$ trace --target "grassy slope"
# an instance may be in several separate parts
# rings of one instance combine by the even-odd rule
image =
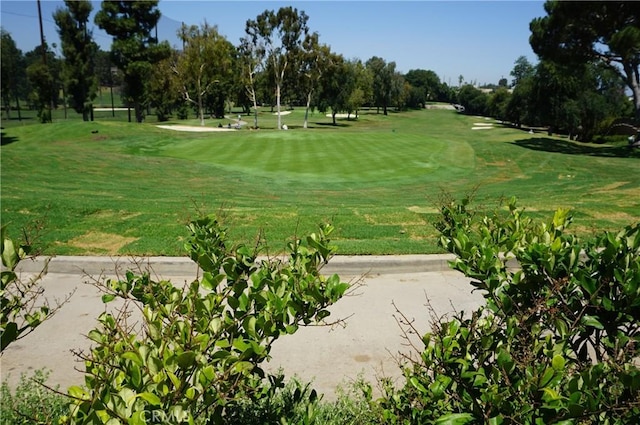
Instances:
[[[342,253],[423,253],[436,251],[434,234],[428,221],[434,217],[434,204],[443,189],[460,196],[478,187],[478,198],[489,203],[501,196],[519,196],[521,204],[544,215],[559,207],[577,208],[577,229],[587,234],[594,229],[613,229],[639,220],[640,164],[637,152],[631,158],[626,148],[587,146],[504,128],[472,131],[473,123],[487,121],[446,111],[430,110],[389,115],[362,114],[358,121],[340,120],[337,127],[327,125],[331,119],[315,114],[308,130],[301,129],[303,110],[282,118],[292,131],[273,131],[275,116],[264,112],[260,117],[261,130],[223,133],[179,133],[152,126],[103,121],[92,123],[73,121],[11,128],[3,132],[2,161],[2,223],[11,222],[14,229],[45,217],[43,240],[50,254],[180,254],[185,222],[199,211],[223,213],[235,239],[251,242],[262,228],[275,250],[292,234],[313,231],[317,222],[330,219],[337,227],[336,241]]]

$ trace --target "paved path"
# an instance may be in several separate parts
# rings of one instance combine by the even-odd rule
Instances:
[[[334,257],[322,272],[326,274],[338,273],[344,282],[364,276],[363,284],[357,295],[344,298],[331,308],[332,318],[347,318],[345,328],[311,327],[302,328],[294,335],[282,337],[274,346],[268,369],[275,371],[281,367],[287,376],[297,376],[306,381],[313,380],[314,387],[328,399],[334,398],[336,387],[360,376],[373,383],[380,376],[400,377],[400,372],[394,359],[399,351],[408,352],[395,318],[394,303],[407,317],[415,319],[415,323],[422,333],[428,329],[430,315],[425,305],[428,299],[438,315],[457,310],[471,311],[482,302],[482,296],[472,292],[468,279],[447,267],[448,256],[382,256]],[[44,323],[29,336],[11,345],[2,356],[0,365],[1,377],[13,386],[21,373],[43,368],[51,369],[50,383],[60,385],[63,390],[70,385],[82,383],[82,364],[77,362],[70,350],[89,347],[84,335],[96,325],[95,319],[105,308],[96,289],[88,283],[88,275],[114,275],[116,270],[126,270],[129,260],[100,257],[55,257],[49,264],[49,272],[43,282],[48,299],[61,298],[75,288],[76,292],[68,303],[52,318]],[[193,278],[197,270],[195,264],[186,258],[153,257],[144,260],[157,275],[180,283]],[[21,263],[26,273],[38,270],[44,263],[40,261]]]

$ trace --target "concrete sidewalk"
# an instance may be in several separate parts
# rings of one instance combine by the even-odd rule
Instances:
[[[277,371],[280,367],[288,377],[297,376],[306,381],[313,381],[313,386],[328,399],[333,399],[337,386],[361,377],[375,385],[376,379],[382,375],[396,378],[401,376],[395,358],[399,352],[410,352],[397,321],[396,308],[414,322],[420,333],[428,331],[431,314],[425,305],[428,301],[438,316],[455,311],[471,311],[483,302],[481,295],[473,291],[468,279],[447,267],[448,256],[413,256],[398,256],[334,257],[323,270],[324,274],[338,273],[344,282],[362,278],[363,286],[352,296],[345,297],[332,307],[330,319],[346,318],[346,327],[304,327],[293,335],[283,337],[275,343],[267,370]],[[50,261],[47,274],[43,281],[46,297],[51,300],[60,299],[70,292],[76,290],[69,303],[27,337],[10,345],[1,358],[1,378],[14,386],[21,373],[43,368],[51,369],[50,384],[59,385],[64,390],[70,385],[83,383],[82,372],[84,365],[76,360],[71,350],[87,349],[89,345],[85,335],[97,325],[96,318],[105,308],[95,287],[87,283],[89,276],[114,276],[117,271],[122,272],[131,264],[129,259],[115,259],[99,257],[55,257]],[[193,279],[197,271],[195,264],[186,258],[156,257],[142,260],[143,265],[149,265],[157,276],[167,278],[178,284]],[[37,272],[45,262],[21,263],[24,273]]]

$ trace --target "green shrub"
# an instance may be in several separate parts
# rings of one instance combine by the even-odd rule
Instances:
[[[272,344],[281,336],[295,333],[300,326],[321,322],[330,315],[326,308],[340,299],[349,286],[334,275],[327,278],[320,274],[320,269],[335,252],[328,238],[333,228],[327,225],[303,240],[296,239],[288,244],[288,260],[258,259],[260,247],[228,246],[226,232],[212,216],[190,223],[191,237],[186,246],[190,256],[202,268],[203,274],[183,288],[166,281],[154,281],[147,272],[139,276],[127,271],[125,280],[109,280],[98,285],[106,292],[102,301],[109,302],[118,298],[130,303],[116,313],[105,312],[99,318],[100,326],[87,334],[94,346],[84,359],[86,367],[85,387],[75,386],[68,389],[74,405],[68,421],[75,424],[116,423],[140,424],[157,422],[184,423],[224,423],[235,407],[247,401],[271,397],[274,391],[284,383],[281,378],[268,377],[259,365],[268,358]],[[127,320],[133,305],[140,309],[142,326],[133,326]]]
[[[406,383],[399,390],[388,384],[380,404],[384,423],[583,424],[633,424],[640,418],[640,371],[637,360],[640,354],[640,222],[617,233],[605,233],[586,243],[565,232],[571,221],[570,211],[558,210],[549,222],[533,221],[511,200],[505,209],[488,216],[478,215],[470,207],[469,200],[445,203],[437,227],[441,234],[440,245],[458,257],[451,265],[472,279],[471,284],[484,295],[487,304],[468,317],[459,312],[452,320],[433,323],[433,330],[422,338],[424,349],[404,365]]]
[[[54,424],[68,412],[69,399],[63,395],[49,389],[44,386],[49,375],[49,371],[39,370],[29,377],[23,373],[15,391],[11,391],[7,382],[3,382],[0,388],[0,424],[11,425]]]

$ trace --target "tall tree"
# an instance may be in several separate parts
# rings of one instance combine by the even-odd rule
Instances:
[[[321,91],[319,101],[319,110],[323,112],[329,110],[331,111],[333,125],[337,125],[336,116],[338,112],[349,110],[349,100],[352,93],[356,86],[356,80],[355,69],[350,62],[346,61],[342,55],[332,53],[328,65],[321,81]]]
[[[388,106],[390,106],[394,89],[394,78],[396,63],[392,62],[387,63],[384,59],[375,56],[366,61],[366,66],[370,71],[373,77],[373,82],[372,84],[374,101],[378,109],[382,106],[384,115],[388,115]]]
[[[331,58],[331,51],[329,46],[319,43],[319,34],[314,32],[306,37],[303,43],[303,49],[301,50],[300,69],[301,78],[299,86],[305,95],[305,112],[303,128],[307,128],[309,112],[312,106],[312,101],[314,96],[320,87],[320,83],[323,75],[325,73]]]
[[[570,2],[549,0],[544,5],[547,16],[534,19],[530,25],[531,33],[530,42],[534,51],[542,58],[570,66],[577,63],[600,62],[614,71],[623,79],[633,95],[636,119],[640,121],[640,2],[630,1],[610,1]]]
[[[184,48],[177,61],[174,70],[181,82],[181,90],[185,100],[198,107],[200,123],[204,127],[204,100],[212,91],[215,85],[230,78],[232,74],[232,60],[234,53],[234,47],[224,36],[220,35],[216,26],[210,26],[206,21],[200,26],[184,26],[178,31],[178,35],[182,40]]]
[[[97,77],[95,73],[95,56],[98,49],[97,44],[93,41],[92,32],[88,29],[87,25],[92,8],[91,2],[87,0],[65,0],[66,9],[58,8],[53,16],[58,28],[64,60],[62,68],[63,83],[70,98],[71,104],[75,111],[82,114],[84,122],[93,118],[92,107],[92,102],[95,98],[98,84]]]
[[[112,50],[113,63],[123,72],[126,94],[135,109],[136,121],[142,123],[147,100],[146,95],[148,78],[151,72],[153,64],[169,56],[170,48],[168,42],[158,43],[157,39],[151,35],[153,29],[162,15],[157,7],[159,0],[138,1],[114,0],[116,1],[103,1],[101,9],[95,16],[95,23],[113,37]]]
[[[155,108],[157,120],[161,122],[168,120],[174,108],[180,104],[184,103],[182,96],[182,88],[178,79],[174,71],[175,64],[177,60],[177,52],[173,51],[171,57],[162,60],[154,66],[149,81],[148,94],[151,107]]]
[[[55,57],[54,53],[49,48],[45,41],[44,47],[40,44],[31,51],[26,53],[24,57],[26,66],[26,71],[28,87],[27,100],[38,112],[39,119],[43,123],[52,121],[52,109],[56,108],[59,100],[59,92],[58,88],[60,79],[61,61]]]
[[[248,98],[252,104],[254,112],[254,128],[258,129],[258,107],[257,80],[258,74],[262,68],[265,55],[265,48],[262,39],[250,37],[242,37],[238,48],[239,58],[238,64],[241,68],[240,79],[242,85]]]
[[[281,96],[287,70],[294,67],[292,63],[295,59],[309,30],[307,25],[308,17],[304,11],[298,12],[297,8],[287,7],[282,7],[277,12],[266,10],[254,20],[247,20],[245,31],[254,46],[263,43],[265,50],[265,57],[268,64],[264,67],[273,73],[278,119],[277,127],[281,130]]]
[[[22,51],[18,49],[15,42],[9,33],[3,29],[0,30],[1,42],[0,52],[1,54],[0,65],[1,73],[0,80],[3,105],[5,110],[7,119],[10,119],[11,100],[15,99],[18,102],[20,91],[21,81],[25,73],[25,66]]]
[[[525,56],[519,56],[514,63],[514,67],[510,73],[513,78],[512,83],[512,87],[516,87],[520,82],[527,78],[532,76],[535,71],[534,67],[528,60]]]

